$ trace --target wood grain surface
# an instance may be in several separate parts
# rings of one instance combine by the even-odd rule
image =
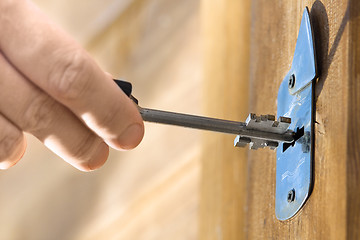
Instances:
[[[306,204],[298,214],[290,220],[281,222],[277,220],[274,213],[275,193],[275,173],[276,169],[275,153],[268,150],[252,151],[249,156],[249,175],[247,189],[248,193],[246,219],[246,239],[359,239],[359,227],[360,204],[358,187],[359,179],[359,139],[358,135],[359,107],[359,52],[359,3],[355,1],[273,1],[257,0],[252,2],[252,16],[250,66],[250,80],[251,84],[250,101],[250,111],[258,113],[276,113],[276,98],[279,85],[290,68],[303,10],[308,5],[313,24],[316,43],[316,51],[320,76],[316,84],[316,100],[315,149],[314,177],[315,181],[313,192]]]
[[[207,115],[221,118],[244,121],[248,115],[249,83],[248,79],[249,69],[249,58],[250,0],[238,0],[210,1],[202,0],[202,18],[203,22],[205,59],[204,64],[204,82],[205,90],[204,101]],[[246,187],[247,171],[247,149],[234,148],[232,144],[235,136],[209,133],[204,136],[204,151],[202,161],[201,198],[200,205],[200,239],[208,240],[213,239],[244,239]]]

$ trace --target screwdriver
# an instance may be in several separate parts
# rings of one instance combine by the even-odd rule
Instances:
[[[184,127],[204,130],[239,135],[244,138],[254,138],[266,141],[281,142],[292,143],[294,140],[294,134],[291,130],[277,132],[276,126],[268,127],[262,127],[258,129],[249,127],[247,123],[206,117],[186,114],[164,111],[145,108],[140,107],[137,99],[131,95],[132,91],[132,84],[126,81],[114,79],[115,82],[129,98],[133,100],[138,106],[139,111],[144,121],[150,122]],[[288,126],[290,118],[284,118]]]

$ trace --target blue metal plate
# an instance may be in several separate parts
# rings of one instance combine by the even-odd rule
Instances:
[[[291,146],[284,151],[284,143],[281,143],[276,152],[277,157],[276,174],[276,196],[275,207],[276,217],[280,220],[286,220],[294,216],[303,206],[311,193],[312,183],[312,170],[313,148],[312,142],[313,136],[313,81],[317,75],[314,44],[308,8],[304,10],[291,69],[286,76],[280,86],[278,94],[277,105],[277,115],[280,116],[290,117],[292,122],[289,128],[294,131],[299,131],[304,130],[304,134]]]

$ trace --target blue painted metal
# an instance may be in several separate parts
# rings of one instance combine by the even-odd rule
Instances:
[[[290,147],[284,152],[283,147],[285,143],[281,143],[277,149],[276,182],[276,194],[275,207],[276,217],[280,220],[286,220],[294,216],[303,206],[311,193],[313,180],[312,168],[313,154],[313,146],[312,142],[313,136],[313,96],[314,80],[317,75],[315,52],[313,37],[308,8],[306,8],[303,14],[294,55],[291,69],[285,77],[279,88],[277,103],[277,115],[280,116],[290,117],[292,122],[289,129],[295,131],[304,127],[304,135],[295,142],[294,146]],[[295,84],[289,84],[289,80],[293,74],[295,78]]]

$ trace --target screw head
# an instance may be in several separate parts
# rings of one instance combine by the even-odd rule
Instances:
[[[295,76],[296,75],[292,74],[289,79],[288,85],[289,89],[292,89],[294,87],[295,83]]]
[[[293,189],[288,192],[287,201],[290,203],[294,201],[295,199],[295,189]]]

